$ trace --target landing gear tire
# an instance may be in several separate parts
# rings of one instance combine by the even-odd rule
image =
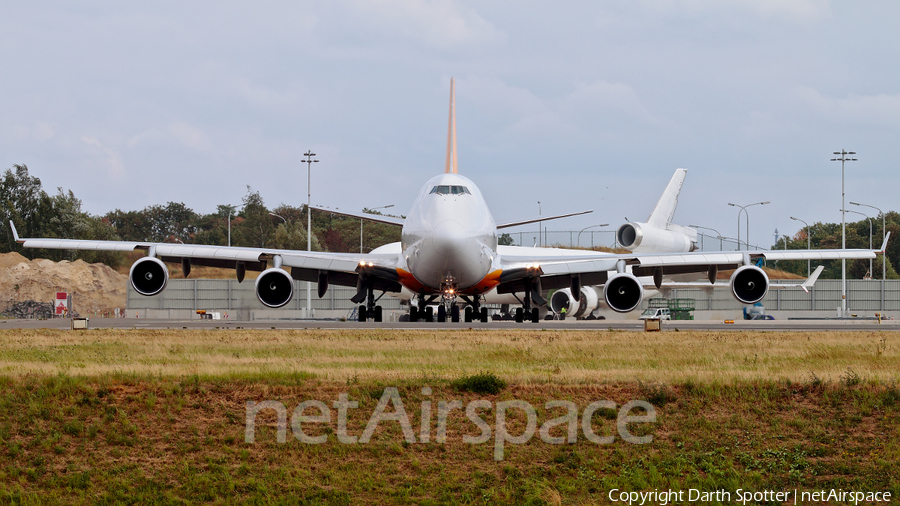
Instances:
[[[409,321],[412,322],[417,322],[418,320],[418,309],[415,305],[410,307],[409,317]]]
[[[531,319],[532,323],[538,323],[540,319],[539,316],[539,309],[535,307],[536,308],[532,308],[531,313]]]
[[[438,308],[437,317],[437,321],[440,323],[446,322],[446,309],[443,305],[439,305]]]
[[[358,307],[358,321],[362,323],[362,322],[366,322],[367,318],[367,313],[366,306],[362,305]]]
[[[480,319],[482,323],[487,323],[488,321],[488,312],[486,307],[482,307],[480,311]]]
[[[434,315],[433,308],[429,306],[425,310],[425,316],[424,318],[425,322],[431,323],[434,322]]]
[[[464,311],[464,321],[467,323],[472,322],[473,316],[473,310],[471,306],[467,306]]]
[[[515,311],[515,321],[518,323],[522,323],[524,320],[524,312],[522,308],[516,308]]]
[[[381,306],[376,306],[374,310],[373,321],[376,322],[382,322],[383,311]]]
[[[460,307],[454,304],[451,308],[451,321],[457,324],[460,320]]]

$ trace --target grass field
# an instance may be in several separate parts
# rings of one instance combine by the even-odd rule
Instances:
[[[316,504],[401,503],[422,504],[607,504],[611,490],[638,491],[671,490],[728,491],[732,499],[702,503],[738,504],[737,491],[838,490],[900,494],[900,338],[891,333],[629,332],[523,331],[261,331],[91,330],[87,331],[0,331],[0,504],[193,503]],[[364,436],[373,414],[393,391],[403,405],[411,435],[395,419],[378,422],[368,443],[340,441]],[[648,401],[655,411],[655,421],[617,424],[620,407],[632,400]],[[285,407],[285,443],[279,442],[276,409],[262,409],[254,420],[253,442],[247,442],[248,404],[268,401]],[[570,424],[553,420],[568,414],[567,408],[545,405],[552,400],[569,402],[576,415],[575,442],[548,442],[544,436],[565,439]],[[496,393],[479,393],[477,383],[460,381],[483,372],[507,384]],[[612,401],[586,417],[589,431],[613,441],[593,442],[585,435],[583,414],[595,401]],[[328,422],[301,418],[325,413],[316,408],[293,414],[303,401],[319,401],[330,417]],[[465,441],[486,433],[464,409],[479,401],[488,406],[473,411],[490,435],[478,444]],[[440,402],[462,405],[445,414],[446,439],[438,439]],[[336,402],[344,396],[359,407],[346,409],[346,430]],[[622,427],[634,435],[653,437],[646,445],[626,442]],[[534,433],[523,445],[503,441],[504,430],[512,437]],[[401,418],[397,403],[391,400],[384,418]],[[536,425],[529,427],[523,404],[533,405]],[[299,441],[299,435],[324,438],[322,445]],[[637,408],[626,415],[649,414]]]

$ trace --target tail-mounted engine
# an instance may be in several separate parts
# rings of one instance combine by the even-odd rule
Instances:
[[[145,257],[136,261],[132,266],[129,273],[129,279],[133,288],[140,294],[146,296],[152,296],[158,294],[166,287],[168,279],[168,270],[165,264],[157,258],[153,257]]]
[[[736,270],[731,277],[730,286],[732,293],[737,300],[745,304],[755,304],[764,298],[768,292],[769,284],[769,280],[766,274],[761,268],[751,265],[744,265]]]
[[[292,298],[294,290],[293,277],[284,270],[280,268],[269,268],[261,273],[256,279],[255,287],[256,295],[261,302],[268,307],[273,308],[278,308],[287,304]]]
[[[624,273],[620,272],[610,277],[604,285],[603,290],[603,297],[610,308],[617,312],[624,313],[632,311],[639,306],[643,298],[643,288],[641,282],[630,273]]]
[[[616,233],[617,243],[622,247],[630,251],[645,252],[689,252],[697,249],[696,231],[689,228],[670,224],[668,229],[654,227],[647,223],[627,223],[620,226]]]

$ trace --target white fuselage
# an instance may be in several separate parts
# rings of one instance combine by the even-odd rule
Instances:
[[[402,283],[415,291],[424,287],[427,291],[441,291],[451,286],[459,293],[467,293],[478,286],[492,270],[492,265],[497,258],[497,241],[496,224],[480,191],[470,179],[455,173],[445,173],[430,179],[420,191],[413,204],[402,229],[401,248],[403,259],[415,281],[401,279]],[[412,286],[417,282],[423,286]]]

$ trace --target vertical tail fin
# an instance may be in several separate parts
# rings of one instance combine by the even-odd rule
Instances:
[[[445,173],[458,173],[457,152],[456,130],[455,109],[454,79],[451,77],[450,94],[448,137],[447,152],[446,156]]]
[[[649,217],[647,223],[664,229],[671,224],[678,202],[678,198],[686,176],[687,170],[679,167],[675,172]]]

